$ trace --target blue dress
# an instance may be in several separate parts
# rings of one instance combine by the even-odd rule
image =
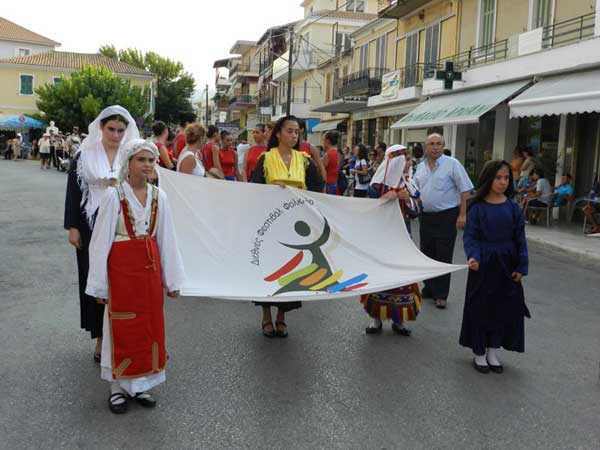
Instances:
[[[479,271],[469,271],[460,340],[461,345],[472,349],[475,354],[484,355],[487,347],[497,348],[502,347],[510,351],[524,352],[524,317],[531,317],[525,302],[522,284],[512,280],[512,272],[519,272],[526,276],[528,272],[528,254],[525,234],[524,219],[520,208],[512,199],[500,204],[493,204],[482,201],[473,204],[469,209],[463,239],[465,252],[467,259],[474,258],[479,262]]]

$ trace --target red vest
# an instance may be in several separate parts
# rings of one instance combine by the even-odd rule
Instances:
[[[109,295],[108,310],[109,325],[112,338],[112,374],[114,379],[126,379],[155,374],[164,370],[167,358],[165,347],[165,335],[163,305],[163,286],[161,274],[160,255],[156,238],[151,236],[156,226],[158,189],[153,188],[151,219],[147,235],[140,237],[135,236],[129,213],[129,206],[123,192],[119,190],[122,213],[130,240],[113,242],[108,260]]]

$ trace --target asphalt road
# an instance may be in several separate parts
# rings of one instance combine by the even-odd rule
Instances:
[[[531,273],[524,282],[532,319],[526,322],[526,354],[500,353],[506,373],[482,375],[472,369],[470,352],[458,345],[466,272],[454,274],[448,310],[439,311],[427,300],[409,338],[392,335],[388,325],[382,336],[365,336],[366,317],[357,301],[313,302],[288,315],[289,339],[267,340],[259,332],[259,310],[250,304],[190,298],[167,301],[168,348],[171,356],[166,383],[154,390],[160,405],[151,411],[133,405],[125,416],[112,415],[107,408],[108,389],[92,359],[93,343],[80,328],[75,253],[67,244],[62,219],[66,176],[53,170],[41,172],[35,162],[0,160],[0,449],[376,449],[600,449],[600,273],[594,265],[581,263],[564,255],[530,247]],[[456,261],[465,261],[458,246]]]

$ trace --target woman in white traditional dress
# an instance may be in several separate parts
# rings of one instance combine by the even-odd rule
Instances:
[[[102,196],[108,187],[115,184],[120,169],[119,158],[122,146],[132,139],[139,138],[139,132],[133,118],[125,108],[117,105],[105,108],[89,126],[89,134],[82,144],[69,170],[65,205],[64,226],[68,233],[68,242],[76,248],[79,285],[81,328],[90,332],[92,339],[97,339],[94,355],[95,362],[100,362],[100,353],[102,341],[102,321],[104,306],[96,303],[95,299],[85,294],[89,263],[89,255],[88,250],[95,218]]]
[[[117,186],[108,189],[101,204],[90,244],[90,265],[86,294],[96,298],[98,303],[106,304],[103,329],[104,335],[101,358],[101,378],[110,382],[109,408],[114,413],[126,413],[129,395],[144,407],[154,407],[156,402],[148,390],[165,381],[166,355],[163,306],[164,292],[170,297],[177,297],[184,280],[184,270],[166,195],[163,191],[147,182],[155,167],[159,152],[154,143],[136,138],[128,143],[121,156],[121,169]]]

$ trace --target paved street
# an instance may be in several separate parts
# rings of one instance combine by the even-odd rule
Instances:
[[[259,332],[259,310],[250,304],[190,298],[167,301],[168,348],[171,356],[166,383],[155,390],[160,405],[154,410],[144,410],[133,404],[126,416],[113,416],[107,408],[108,391],[92,358],[93,344],[79,326],[75,254],[67,244],[62,222],[66,175],[53,170],[41,172],[35,162],[1,160],[0,165],[0,284],[2,292],[0,307],[0,449],[370,449],[600,449],[600,273],[597,266],[531,246],[530,276],[524,282],[532,319],[526,322],[526,354],[501,353],[505,374],[478,375],[471,366],[470,352],[458,345],[466,272],[454,275],[449,308],[440,312],[427,300],[409,339],[392,335],[388,327],[383,335],[369,338],[363,331],[367,318],[357,301],[312,302],[289,315],[290,338],[267,341]],[[457,261],[465,261],[459,248]]]

